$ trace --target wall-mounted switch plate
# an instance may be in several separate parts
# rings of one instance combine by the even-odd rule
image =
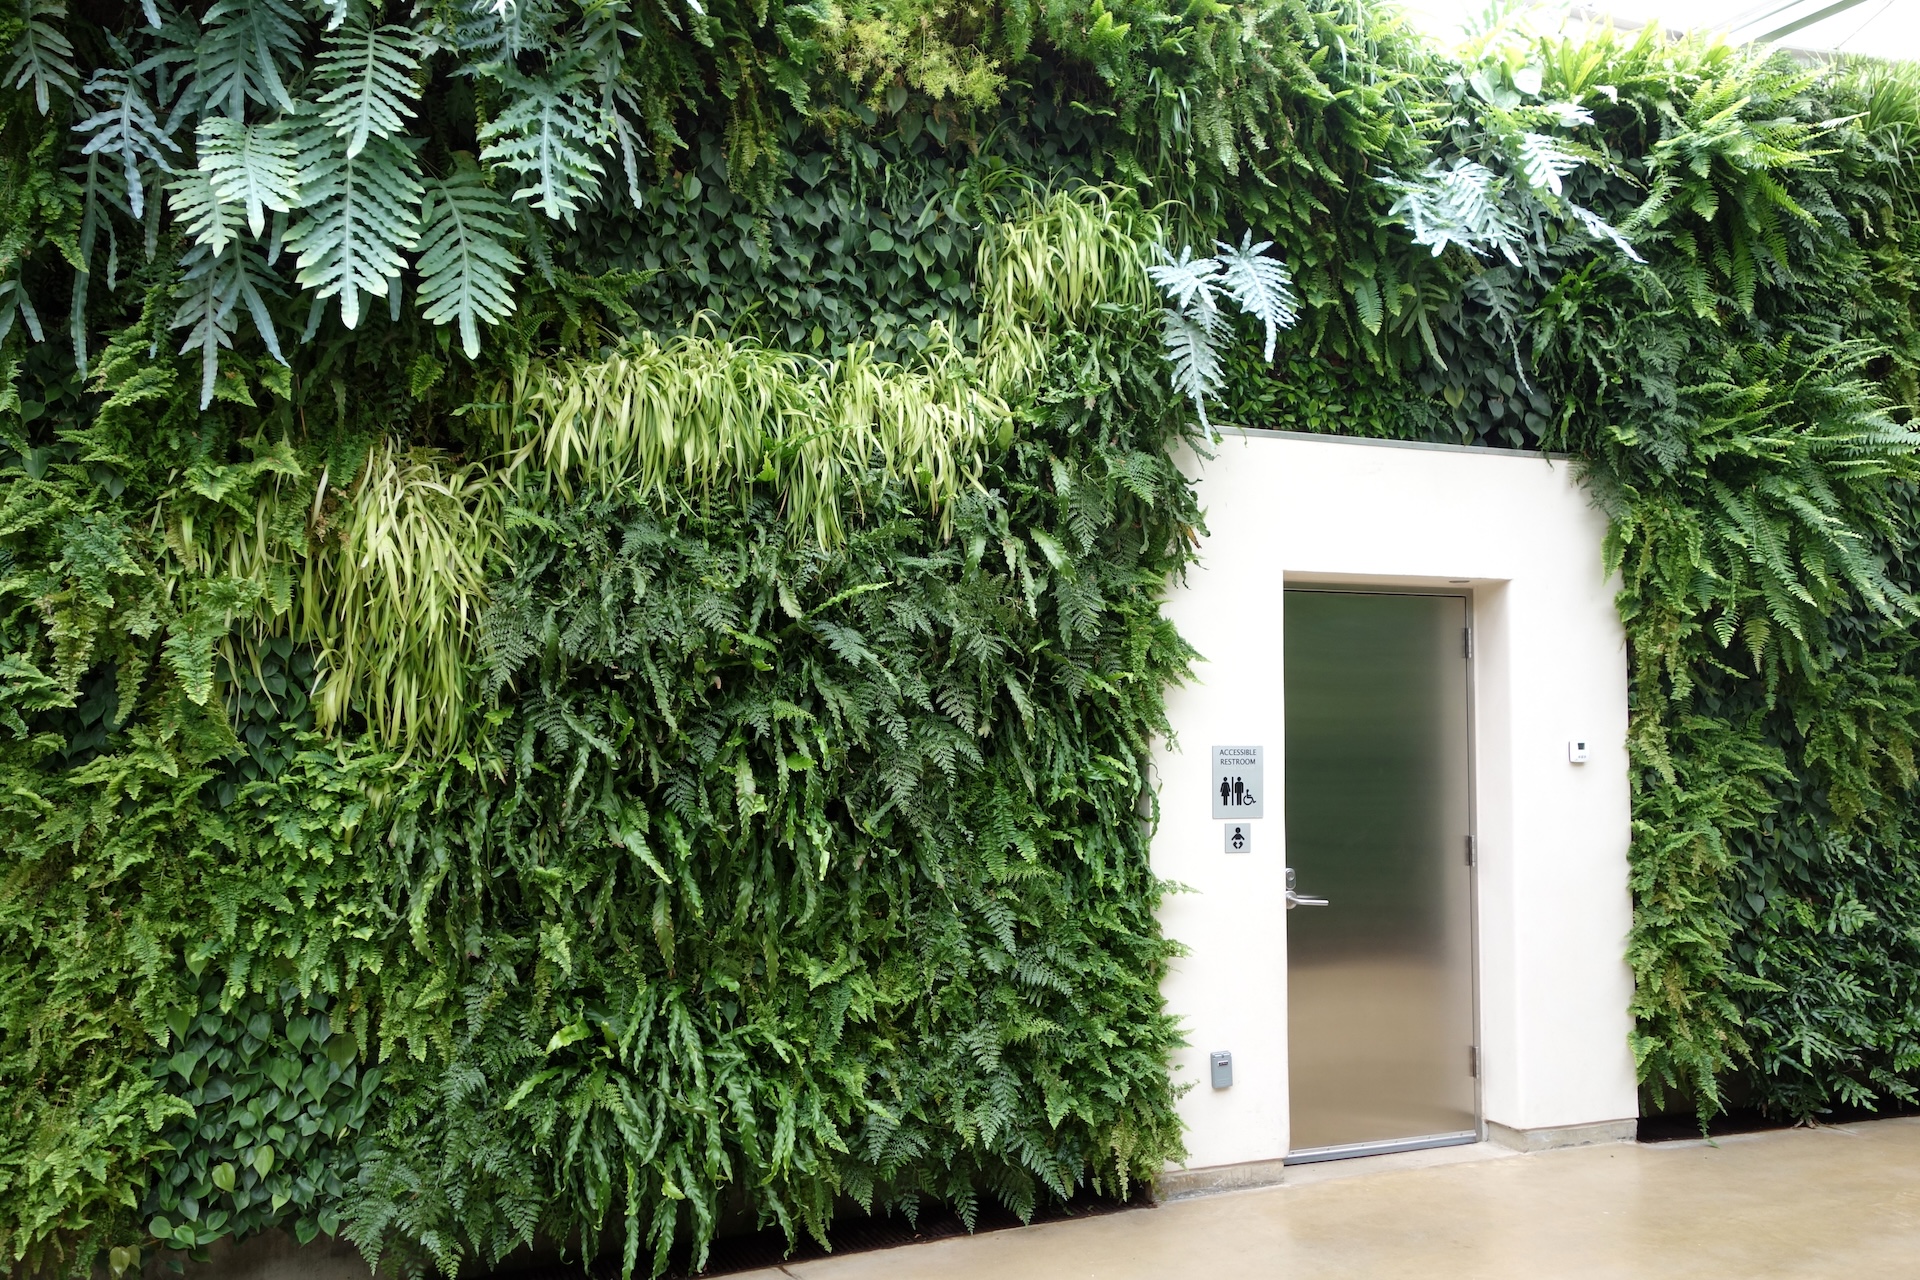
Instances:
[[[1211,1084],[1214,1089],[1223,1089],[1231,1087],[1233,1082],[1233,1072],[1232,1055],[1230,1051],[1214,1051],[1210,1053]]]
[[[1589,759],[1589,742],[1581,738],[1568,741],[1568,759],[1571,764],[1586,764]]]

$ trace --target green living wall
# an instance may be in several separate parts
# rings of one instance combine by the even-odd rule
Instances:
[[[1205,526],[1173,457],[1213,422],[1572,451],[1608,515],[1631,649],[1637,1055],[1650,1106],[1717,1110],[1732,1095],[1791,1116],[1910,1098],[1920,1078],[1916,685],[1914,197],[1920,78],[1882,65],[1823,67],[1659,35],[1538,39],[1498,14],[1454,57],[1355,0],[970,6],[649,0],[245,0],[128,6],[17,0],[0,24],[0,1266],[27,1275],[141,1271],[267,1227],[343,1235],[397,1269],[483,1265],[539,1238],[655,1272],[731,1223],[816,1233],[846,1205],[898,1211],[1129,1191],[1182,1151],[1166,1064],[1181,1031],[1162,1009],[1147,750],[1191,655],[1158,612]]]

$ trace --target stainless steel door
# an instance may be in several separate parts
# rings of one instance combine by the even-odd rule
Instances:
[[[1288,911],[1291,1161],[1471,1140],[1477,1130],[1474,1046],[1467,618],[1465,597],[1289,589],[1285,601],[1285,853],[1300,896],[1327,900]]]

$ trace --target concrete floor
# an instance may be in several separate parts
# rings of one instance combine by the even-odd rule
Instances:
[[[1803,1277],[1873,1280],[1920,1278],[1920,1118],[1649,1146],[1622,1144],[1522,1155],[1482,1146],[1291,1168],[1288,1185],[1174,1202],[1154,1208],[749,1272],[755,1280],[945,1280],[1026,1280],[1284,1277],[1288,1279],[1554,1280]]]

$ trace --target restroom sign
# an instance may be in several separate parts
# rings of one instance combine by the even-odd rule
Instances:
[[[1262,766],[1263,748],[1259,746],[1214,746],[1212,750],[1212,815],[1214,819],[1230,821],[1262,818],[1265,793]]]

